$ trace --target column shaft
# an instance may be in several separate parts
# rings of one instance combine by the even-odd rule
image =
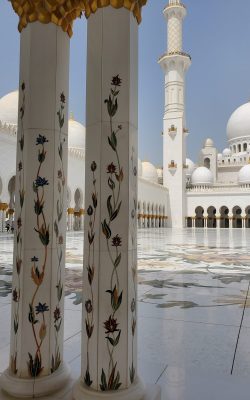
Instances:
[[[136,216],[137,200],[137,171],[138,81],[138,25],[132,14],[124,8],[116,10],[110,6],[99,10],[88,19],[87,88],[86,141],[86,178],[85,207],[86,211],[84,233],[84,271],[83,314],[83,347],[81,381],[75,386],[74,399],[102,398],[100,392],[108,392],[108,399],[141,399],[143,395],[143,388],[137,376],[137,220]]]
[[[69,36],[53,24],[44,25],[36,21],[28,26],[21,32],[20,66],[19,107],[17,143],[16,192],[15,210],[16,230],[14,244],[13,286],[11,319],[10,368],[2,377],[1,384],[8,393],[19,398],[46,395],[60,388],[67,382],[68,370],[63,363],[63,329],[65,244],[66,222],[67,133],[68,129],[67,118],[69,55]]]

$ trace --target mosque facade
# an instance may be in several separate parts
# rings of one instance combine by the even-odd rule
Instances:
[[[166,53],[158,60],[165,77],[165,104],[163,124],[163,168],[158,168],[148,161],[138,160],[138,228],[163,227],[183,227],[250,228],[250,102],[242,105],[233,112],[227,124],[228,147],[221,152],[216,147],[212,139],[207,138],[195,164],[186,154],[186,142],[189,132],[186,124],[185,105],[185,75],[191,64],[191,57],[182,49],[182,25],[187,12],[186,7],[178,0],[169,0],[169,4],[165,7],[164,12],[168,28],[168,41]],[[0,166],[0,231],[6,230],[6,221],[12,222],[15,218],[15,183],[18,100],[18,91],[13,91],[0,98],[0,145],[1,149]],[[85,170],[85,127],[74,119],[72,114],[69,121],[68,151],[67,226],[68,230],[82,230],[85,211],[84,204]]]

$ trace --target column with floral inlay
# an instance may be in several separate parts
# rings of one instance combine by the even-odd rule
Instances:
[[[87,79],[86,140],[84,246],[82,349],[82,362],[81,377],[74,387],[73,396],[75,400],[102,399],[138,400],[144,398],[145,389],[137,373],[137,191],[138,92],[138,32],[139,8],[134,7],[134,14],[123,7],[116,9],[111,6],[97,9],[95,14],[90,15],[88,22]]]
[[[50,6],[42,1],[31,2],[13,1],[13,8],[20,17],[19,29],[21,33],[20,56],[20,74],[18,119],[15,216],[16,226],[14,248],[10,348],[10,366],[1,377],[0,386],[9,394],[18,398],[48,395],[60,389],[68,382],[69,370],[63,361],[64,291],[65,243],[67,200],[67,159],[69,60],[69,45],[72,21],[80,12],[76,9],[63,7],[62,1],[55,1]],[[49,21],[57,22],[59,26]]]

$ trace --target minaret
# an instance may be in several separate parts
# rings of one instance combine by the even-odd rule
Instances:
[[[165,8],[163,12],[168,24],[168,51],[160,58],[159,62],[165,74],[165,105],[163,135],[163,183],[169,190],[169,209],[168,213],[169,219],[169,227],[181,228],[185,226],[186,208],[186,178],[185,174],[186,150],[186,139],[187,131],[185,123],[185,74],[191,63],[191,57],[182,50],[182,29],[183,21],[186,15],[186,7],[178,0],[169,0],[169,4]]]

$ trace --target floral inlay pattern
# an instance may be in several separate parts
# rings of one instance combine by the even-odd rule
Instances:
[[[65,187],[66,181],[64,163],[64,155],[65,139],[63,136],[62,131],[65,121],[64,111],[66,99],[63,91],[60,96],[60,106],[58,112],[57,112],[59,128],[59,136],[58,155],[59,165],[57,173],[57,183],[58,197],[56,205],[56,218],[54,222],[54,231],[56,239],[57,268],[56,289],[57,304],[53,312],[55,336],[55,349],[51,359],[51,373],[55,372],[61,364],[61,353],[59,343],[59,336],[63,321],[63,314],[61,311],[62,306],[61,301],[62,300],[64,287],[63,288],[62,269],[62,263],[64,251],[64,234],[63,230],[64,228],[62,223],[63,215],[65,211],[64,207],[65,195]]]
[[[89,298],[85,302],[86,317],[85,322],[85,326],[87,338],[87,366],[85,375],[84,379],[86,386],[91,386],[93,382],[90,375],[90,352],[89,348],[90,342],[94,329],[94,303],[93,282],[95,274],[95,242],[96,214],[98,202],[98,196],[96,186],[96,173],[97,165],[95,161],[93,161],[90,167],[92,175],[92,185],[93,189],[92,194],[92,204],[89,205],[87,210],[88,220],[88,250],[87,263],[88,287]]]
[[[137,189],[137,158],[135,154],[135,150],[132,146],[131,162],[131,166],[132,186],[134,195],[133,200],[131,213],[130,217],[131,219],[131,241],[133,250],[132,255],[132,260],[131,271],[133,283],[133,297],[131,301],[130,307],[131,315],[131,323],[132,345],[132,355],[131,353],[132,363],[129,369],[129,373],[131,385],[134,382],[136,374],[135,363],[135,344],[137,317],[137,264],[137,253],[136,249],[137,243],[136,244],[137,224],[137,195],[136,197]]]
[[[117,233],[113,232],[112,222],[118,217],[122,204],[120,197],[121,187],[124,177],[123,169],[120,163],[120,158],[118,148],[118,134],[122,129],[122,125],[118,125],[115,129],[113,119],[118,110],[118,102],[119,88],[122,83],[121,79],[118,75],[112,78],[109,97],[105,101],[110,122],[110,136],[108,136],[108,143],[114,154],[116,160],[109,163],[106,171],[108,176],[107,183],[111,194],[107,197],[107,207],[108,217],[103,220],[102,225],[102,230],[106,240],[107,249],[112,267],[112,271],[110,279],[110,286],[106,292],[110,297],[110,302],[111,310],[109,315],[103,325],[105,330],[107,351],[109,362],[108,371],[102,369],[100,389],[103,391],[112,390],[118,390],[122,383],[120,380],[120,373],[117,369],[117,363],[115,360],[115,351],[119,344],[122,331],[119,327],[119,323],[116,314],[122,303],[122,299],[123,293],[120,287],[120,281],[118,272],[122,257],[120,250],[122,243],[122,239]],[[115,257],[111,251],[112,246],[115,250]]]
[[[15,265],[17,277],[17,285],[13,289],[12,293],[13,309],[13,319],[14,341],[14,346],[13,353],[11,356],[11,369],[14,374],[18,373],[17,372],[17,337],[19,329],[19,318],[20,306],[21,288],[20,275],[23,264],[23,220],[22,222],[25,196],[24,183],[24,127],[23,123],[25,112],[25,83],[23,82],[21,86],[20,97],[21,95],[21,103],[19,111],[20,115],[20,138],[18,143],[20,154],[17,171],[17,175],[19,190],[19,195],[17,201],[19,201],[19,208],[17,217],[16,232],[16,244]]]
[[[31,326],[36,349],[34,356],[30,353],[28,354],[29,358],[27,363],[29,372],[32,377],[38,377],[41,373],[43,369],[42,356],[41,350],[47,333],[46,315],[49,311],[49,307],[46,302],[42,303],[38,298],[39,289],[43,283],[45,275],[48,257],[48,247],[50,240],[49,224],[47,222],[44,208],[46,200],[46,188],[49,184],[47,178],[42,175],[43,166],[46,159],[47,149],[46,149],[48,141],[46,136],[39,134],[36,140],[36,145],[38,149],[37,155],[38,165],[36,176],[33,185],[33,190],[35,195],[34,204],[34,210],[36,217],[36,225],[34,229],[37,234],[43,249],[43,255],[41,261],[35,254],[31,259],[32,266],[31,269],[31,278],[33,281],[35,288],[29,306],[28,318]]]

